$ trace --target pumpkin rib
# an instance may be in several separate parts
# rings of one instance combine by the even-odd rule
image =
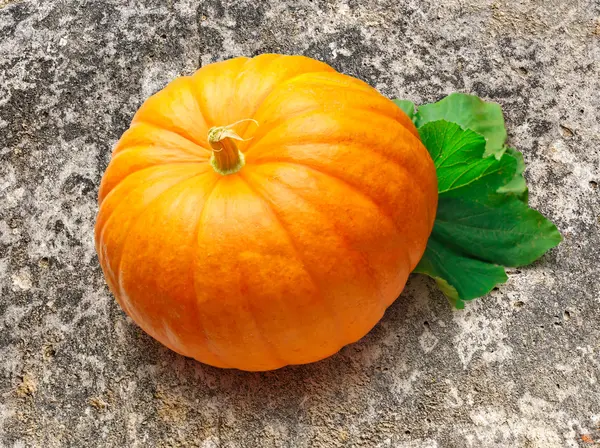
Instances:
[[[277,123],[277,125],[260,135],[258,139],[250,140],[243,155],[247,156],[252,148],[256,148],[264,137],[272,133],[277,131],[277,129],[291,120],[304,118],[317,111],[319,112],[319,107],[315,107],[301,112],[302,113],[292,114],[281,121]],[[359,113],[366,113],[372,115],[376,115],[383,118],[387,118],[397,124],[409,134],[413,144],[421,141],[406,127],[400,122],[394,118],[380,111],[363,108],[352,108],[352,110],[344,111],[345,114],[356,112]],[[319,140],[305,140],[299,144],[327,143]],[[325,110],[320,110],[325,114],[329,112]],[[357,145],[363,145],[362,143],[356,142]],[[398,161],[390,158],[391,161],[398,162]],[[367,148],[371,148],[373,146],[364,146]],[[324,138],[329,138],[329,136],[324,136]],[[356,119],[360,121],[359,118]]]
[[[271,353],[272,358],[283,365],[287,363],[281,356],[272,343],[266,339],[257,318],[253,308],[248,300],[246,300],[246,310],[253,322],[257,330],[257,333],[262,341],[267,352]],[[194,240],[198,241],[198,235],[203,224],[204,211],[209,200],[216,188],[219,181],[223,177],[219,177],[206,197],[204,201],[204,208],[203,208],[194,231]],[[202,328],[204,328],[203,318],[200,312],[200,305],[197,299],[196,286],[198,283],[196,280],[196,272],[192,271],[192,279],[194,283],[194,290],[196,294],[195,308]],[[234,367],[231,363],[226,361],[223,357],[218,355],[211,346],[210,352],[225,365],[230,368]],[[204,332],[207,341],[209,341],[209,346],[211,340],[207,333]],[[249,185],[248,188],[252,191]],[[240,178],[240,180],[245,181]]]
[[[143,166],[128,173],[122,178],[115,183],[110,188],[107,193],[103,194],[105,199],[119,184],[130,176],[146,169],[160,166],[163,167],[169,165],[195,164],[208,163],[208,159],[207,161],[189,161],[183,162],[177,161],[157,163],[150,164],[146,166]]]
[[[165,146],[161,146],[155,145],[156,146],[142,145],[136,145],[132,146],[128,146],[124,149],[120,151],[112,158],[111,162],[124,154],[139,152],[143,152],[146,150],[155,149],[159,149],[167,151],[171,151],[176,152],[176,149],[170,149]],[[211,154],[207,151],[201,154],[194,154],[184,150],[181,150],[181,154],[187,156],[191,158],[197,158],[196,162],[204,162],[210,159]],[[194,160],[186,160],[186,162],[194,162]],[[164,163],[158,163],[162,165]]]
[[[278,365],[283,366],[291,363],[285,359],[282,355],[279,350],[273,342],[265,336],[264,327],[260,324],[255,311],[249,299],[245,297],[244,298],[246,305],[245,309],[247,314],[253,322],[257,330],[257,333],[265,348],[267,352],[271,353],[272,361],[275,360]],[[248,187],[255,195],[256,193],[249,185]],[[241,177],[239,178],[247,184],[249,183]]]
[[[175,343],[167,333],[169,329],[176,328],[177,322],[170,322],[164,319],[158,321],[150,325],[150,328],[160,335],[162,333],[166,338],[161,340],[170,348],[181,355],[190,356],[190,353],[186,349],[186,338],[182,338],[171,330],[176,336]],[[200,344],[205,348],[204,357],[208,354],[212,355],[214,363],[222,368],[226,366],[214,352],[207,348],[207,340],[204,328],[197,318],[192,320],[193,329],[196,329],[196,337],[201,340],[204,334],[204,343]],[[189,200],[186,193],[197,187],[201,180],[202,176],[194,176],[174,186],[178,187],[177,196],[183,200]],[[184,312],[189,312],[190,307],[195,308],[197,302],[195,293],[192,293],[189,301],[181,302]],[[133,224],[132,229],[139,227],[143,227],[144,223],[140,222],[148,213],[152,211],[152,206],[148,206],[139,216],[136,222]],[[125,260],[125,254],[128,248],[124,246],[121,261]],[[188,238],[193,241],[193,234],[189,232]],[[144,328],[144,330],[150,334],[154,332]],[[123,282],[122,277],[120,281],[122,288]],[[188,274],[193,277],[193,271]],[[215,183],[219,180],[215,176]],[[128,282],[131,286],[131,277]],[[157,197],[156,201],[162,200]],[[166,201],[162,198],[163,202]]]
[[[153,126],[159,129],[170,132],[179,136],[179,137],[184,138],[188,141],[201,148],[206,149],[208,152],[209,150],[203,146],[198,142],[189,137],[186,136],[174,128],[169,128],[161,127],[155,124],[150,122],[143,119],[138,119],[134,122],[132,122],[132,126],[134,124],[140,123],[146,125]]]
[[[216,125],[226,125],[236,120],[224,119],[221,115],[227,115],[226,110],[233,110],[237,109],[238,105],[231,101],[231,90],[233,79],[239,72],[248,59],[247,57],[236,57],[228,60],[217,62],[203,66],[189,76],[190,80],[189,87],[207,126],[207,130]],[[225,120],[228,123],[220,123]]]
[[[360,260],[365,267],[365,271],[371,279],[373,286],[377,289],[379,281],[375,274],[375,273],[366,257],[353,247],[347,234],[341,231],[338,226],[332,225],[333,228],[348,252],[356,254],[355,258]],[[295,191],[292,191],[289,186],[277,178],[276,181],[284,188],[290,192],[295,196],[301,198],[307,206],[311,208],[321,216],[327,218],[327,221],[330,221],[329,216],[319,209],[313,206],[311,202]],[[301,166],[317,173],[321,175],[339,180],[339,179],[317,170],[314,170],[307,166],[299,164],[291,164],[294,165]],[[378,211],[382,210],[369,198],[363,194],[375,207]],[[398,233],[395,223],[392,222],[392,226],[396,231]],[[352,188],[353,191],[359,191],[355,188]],[[345,181],[344,184],[348,185]]]
[[[363,150],[377,154],[392,163],[393,163],[403,171],[407,173],[407,179],[411,180],[416,190],[420,192],[422,197],[426,200],[427,196],[425,189],[417,179],[414,179],[414,175],[404,163],[405,159],[397,159],[386,153],[381,151],[377,151],[375,145],[367,145],[364,143],[352,140],[348,140],[347,142],[355,147],[359,147]],[[298,146],[309,146],[318,144],[320,145],[329,144],[329,141],[321,139],[314,139],[310,140],[306,140],[291,144]],[[405,151],[403,152],[409,154],[408,160],[418,158],[417,151],[415,151],[413,145],[406,145],[405,148],[413,149],[409,152]],[[261,161],[258,162],[250,157],[246,157],[246,163],[250,164],[259,165],[263,162]],[[271,159],[275,160],[278,158],[277,157],[266,157],[262,160],[267,160]],[[277,141],[269,144],[267,147],[277,145]],[[428,217],[430,217],[429,210],[428,212]],[[417,144],[421,144],[419,140]],[[247,156],[247,152],[243,154]],[[290,143],[285,143],[289,145]]]
[[[307,115],[316,111],[327,112],[322,107],[323,105],[316,104],[299,110],[289,114],[284,117],[269,124],[272,127],[263,133],[261,133],[257,139],[252,138],[249,142],[244,151],[244,155],[247,155],[250,149],[256,145],[267,135],[280,126],[293,119],[302,117],[303,115]],[[402,125],[403,124],[392,117],[382,112],[371,109],[361,108],[352,109],[361,112],[381,115],[392,119]]]
[[[277,90],[291,85],[296,88],[307,89],[316,88],[323,88],[324,82],[316,80],[313,82],[301,82],[303,78],[312,75],[323,73],[331,74],[336,72],[331,72],[321,71],[319,72],[309,72],[298,75],[283,82],[277,86],[277,88],[270,92],[269,96],[274,93],[279,93]],[[358,84],[353,84],[351,85],[343,86],[344,91],[360,94],[380,100],[382,99],[378,92],[369,87],[368,89]],[[340,86],[335,82],[334,82],[326,86],[332,89]],[[320,104],[318,103],[314,106],[327,106],[327,104]],[[270,98],[265,98],[262,105]],[[356,106],[352,106],[352,110],[356,108]],[[329,78],[331,82],[333,79]],[[401,121],[400,124],[404,125]],[[392,118],[394,117],[390,116],[388,117]],[[288,93],[284,91],[283,93]]]
[[[101,227],[95,229],[95,233],[99,242],[103,241],[105,232],[108,225],[112,221],[114,213],[118,210],[120,204],[127,200],[131,195],[141,189],[147,188],[149,183],[157,181],[154,179],[145,179],[139,184],[134,187],[122,198],[121,197],[120,203],[115,205],[113,209],[109,211],[108,216],[104,217],[104,222]],[[102,215],[104,203],[112,193],[121,185],[123,181],[121,181],[108,193],[100,203],[99,211],[98,216]],[[143,171],[157,168],[155,165],[154,167],[150,167],[131,174],[133,175],[141,173]],[[206,172],[210,172],[207,169]]]
[[[363,191],[357,186],[352,184],[350,181],[330,172],[325,171],[320,167],[316,167],[306,163],[288,160],[275,160],[253,165],[258,166],[268,164],[285,164],[302,167],[308,169],[336,180],[346,185],[349,189],[365,198],[386,218],[390,221],[397,234],[404,242],[403,247],[405,248],[406,256],[411,266],[413,266],[413,261],[407,248],[408,246],[408,242],[406,238],[399,228],[394,219],[384,207]]]
[[[123,181],[132,175],[149,168],[160,167],[171,165],[193,165],[197,164],[199,165],[204,163],[208,164],[208,158],[207,160],[191,161],[193,160],[187,161],[181,161],[159,162],[150,164],[134,170],[128,173],[112,187],[107,195]]]
[[[407,117],[403,120],[392,116],[392,111],[403,113],[391,100],[381,96],[377,90],[365,83],[359,80],[355,80],[351,85],[345,85],[335,75],[341,75],[337,72],[333,71],[315,71],[299,74],[292,78],[285,80],[275,87],[263,100],[252,116],[254,119],[260,109],[273,93],[277,93],[290,84],[299,83],[293,87],[305,89],[315,87],[322,87],[325,83],[329,87],[333,88],[335,87],[342,88],[346,91],[353,91],[362,94],[371,96],[373,99],[377,99],[392,106],[389,114],[379,111],[381,115],[384,115],[394,120],[404,127],[413,135],[418,138],[418,133],[411,120]],[[317,109],[324,104],[317,104],[312,108],[308,108],[294,112],[285,119],[293,118],[299,112]],[[301,79],[303,78],[317,75],[323,73],[331,76],[324,78],[309,79],[305,81]],[[359,110],[370,113],[377,111],[360,108]],[[299,79],[305,82],[298,82]],[[277,125],[281,124],[276,120]],[[352,109],[357,110],[354,106]]]
[[[222,363],[222,367],[227,368],[232,368],[231,364],[225,361],[222,356],[219,355],[213,346],[214,343],[209,336],[206,330],[200,310],[200,305],[198,301],[198,296],[196,288],[197,283],[196,271],[194,268],[194,263],[190,263],[190,268],[192,275],[192,284],[193,282],[195,300],[193,302],[193,308],[195,312],[199,326],[204,337],[207,342],[206,346],[208,351],[213,354],[214,357]],[[203,208],[200,213],[200,215],[193,231],[192,238],[195,246],[197,242],[200,228],[202,224],[204,213],[206,209],[206,205],[214,192],[222,177],[218,176],[216,180],[205,196]]]
[[[260,140],[267,135],[275,130],[280,126],[291,120],[314,112],[319,109],[320,104],[314,106],[310,106],[299,110],[287,115],[281,119],[268,124],[270,125],[265,132],[260,134],[258,138],[252,137],[252,139],[248,141],[244,151],[243,150],[245,157],[253,147],[257,145]]]
[[[256,62],[256,58],[247,58],[242,67],[242,69],[235,78],[232,90],[234,98],[238,92],[239,94],[240,84],[243,77],[248,71],[247,66],[252,64]],[[273,62],[281,59],[284,56],[280,54],[276,54],[277,57],[270,60],[266,65],[267,67],[273,64]],[[261,101],[260,99],[257,105],[261,105],[264,100],[271,92],[270,90]],[[260,57],[265,58],[269,54],[263,54],[265,55],[260,55]],[[253,112],[251,115],[254,116]]]
[[[282,356],[279,350],[273,342],[268,338],[265,335],[264,327],[260,324],[255,311],[252,306],[251,302],[246,297],[245,301],[247,306],[246,307],[247,314],[249,315],[258,331],[257,332],[260,336],[260,340],[262,340],[267,352],[271,353],[272,360],[276,361],[276,362],[280,367],[291,363]]]
[[[347,141],[352,144],[352,146],[360,148],[378,155],[397,166],[403,171],[408,174],[412,174],[407,167],[403,164],[401,160],[395,159],[384,153],[372,149],[373,145],[367,145],[357,142]],[[268,156],[257,160],[255,158],[254,160],[246,158],[246,164],[259,165],[268,161],[287,160],[279,156]],[[310,141],[304,141],[285,145],[293,146],[307,146],[309,147],[317,145],[326,145],[331,144],[327,141],[312,140]],[[280,147],[281,145],[274,143],[266,147],[275,146]],[[419,190],[423,191],[419,184],[415,182],[416,185]],[[339,141],[335,143],[345,143]],[[244,153],[245,157],[246,153]]]
[[[150,201],[131,222],[123,240],[119,256],[119,260],[116,277],[118,293],[116,294],[117,298],[124,296],[128,297],[128,294],[124,290],[121,273],[124,259],[123,255],[124,255],[128,242],[130,241],[129,236],[131,232],[143,217],[150,209],[154,204],[177,187],[181,187],[181,183],[185,183],[195,181],[204,174],[211,173],[207,171],[199,174],[193,175],[169,187]],[[221,360],[221,358],[211,349],[209,344],[207,344],[207,350],[214,355],[216,359]],[[205,336],[207,340],[209,340],[204,330],[204,326],[199,321],[199,327],[201,331]],[[162,344],[171,345],[169,340],[167,337],[167,342],[161,337]],[[172,350],[180,354],[184,354],[179,350],[172,346],[169,346]],[[154,332],[144,329],[147,333],[151,334]],[[194,300],[194,305],[198,302]],[[224,367],[228,366],[225,362]],[[215,183],[218,183],[218,179]]]
[[[271,353],[272,360],[276,361],[279,366],[283,366],[291,363],[285,359],[275,345],[271,340],[265,337],[265,332],[263,326],[259,324],[256,312],[253,308],[249,300],[246,298],[246,311],[254,323],[261,341],[263,341],[264,346],[266,349],[266,351]]]
[[[210,173],[210,170],[202,173],[196,173],[184,179],[178,181],[164,190],[151,200],[144,208],[140,210],[137,216],[131,219],[128,230],[123,239],[124,243],[122,246],[121,254],[119,258],[119,264],[121,266],[123,253],[125,252],[126,247],[126,243],[131,232],[139,223],[142,218],[152,207],[154,205],[166,195],[178,187],[181,188],[182,184],[195,181],[204,174]],[[182,194],[190,188],[186,187],[179,193]],[[144,187],[148,185],[147,181],[146,183],[139,187]],[[119,267],[117,271],[119,273],[122,269]],[[117,280],[120,284],[120,279]],[[137,190],[138,188],[133,189]]]
[[[199,94],[196,89],[192,88],[190,88],[191,93],[194,100],[197,105],[198,109],[203,120],[203,121],[208,125],[210,130],[210,124],[208,118],[207,119],[208,114],[206,114],[203,106],[201,100],[200,102],[198,98]],[[212,150],[207,141],[207,147],[203,147],[203,149],[205,149],[212,154]],[[194,82],[193,81],[193,76],[190,76],[190,83]]]
[[[308,71],[294,75],[289,78],[281,80],[279,83],[273,85],[273,88],[265,95],[257,106],[257,112],[271,94],[283,86],[297,82],[298,79],[306,76],[321,73],[338,73],[334,71],[322,70],[312,70]],[[353,85],[350,89],[354,89]],[[275,61],[271,61],[270,65],[271,64]],[[279,55],[283,57],[283,55]]]
[[[156,96],[168,90],[172,90],[175,83],[179,83],[183,84],[180,88],[180,92],[186,91],[192,98],[195,105],[197,106],[203,122],[206,126],[206,133],[210,127],[195,97],[195,93],[192,87],[192,76],[183,76],[172,81],[161,90],[150,97],[143,103],[133,117],[130,126],[136,123],[143,123],[147,125],[152,125],[160,129],[164,129],[176,134],[198,146],[203,147],[204,142],[201,136],[197,141],[193,134],[189,132],[189,127],[185,126],[180,127],[167,115],[160,114],[161,106],[157,107],[153,104],[155,113],[145,118],[139,116],[140,112],[145,111],[144,108],[150,101],[156,102]],[[159,122],[157,123],[150,121],[158,118]],[[166,121],[166,123],[160,122],[160,120]],[[188,126],[191,124],[187,123]]]
[[[270,157],[266,157],[259,160],[250,161],[246,159],[247,163],[256,166],[268,163],[290,163],[310,167],[318,171],[320,171],[333,177],[337,177],[330,173],[323,171],[322,167],[318,168],[314,165],[309,164],[308,161],[303,160],[301,161],[297,161],[287,158],[279,156],[272,156]],[[407,180],[412,178],[411,173],[407,167],[396,160],[391,158],[384,153],[377,151],[371,151],[377,154],[396,165],[403,171],[407,173]],[[416,190],[420,192],[422,197],[426,199],[426,192],[418,182],[413,181]],[[327,144],[327,142],[322,142],[313,141],[309,142],[303,142],[295,145],[302,146],[306,145],[309,146],[316,144]],[[353,143],[354,147],[359,146],[368,150],[373,147],[364,145],[360,143]],[[427,215],[429,216],[429,209]]]
[[[340,82],[342,80],[336,76],[341,74],[335,70],[331,71],[323,70],[321,71],[314,71],[303,73],[282,82],[279,86],[284,86],[290,83],[296,83],[300,79],[306,77],[314,76],[322,73],[326,73],[333,76],[329,76],[322,78],[308,79],[312,82],[305,82],[309,85],[315,85],[319,86],[326,85],[342,88],[345,90],[355,90],[367,93],[372,93],[376,92],[378,94],[377,90],[360,80],[355,78],[351,78],[352,82],[349,84],[344,84]]]
[[[403,132],[407,131],[407,135],[403,135],[401,140],[407,143],[403,148],[410,149],[409,153],[414,156],[416,154],[415,147],[420,146],[425,153],[426,151],[419,138],[411,133],[409,129],[405,127],[402,123],[391,117],[383,113],[379,113],[375,111],[354,108],[343,113],[345,119],[352,119],[359,124],[364,124],[364,119],[360,114],[367,113],[370,115],[377,115],[383,119],[387,119],[392,122],[390,126],[384,126],[390,129],[392,123],[399,125],[397,130]],[[405,168],[402,164],[404,159],[395,158],[384,152],[374,151],[373,149],[379,147],[371,143],[368,146],[366,143],[352,139],[344,139],[343,136],[338,136],[339,141],[346,141],[362,148],[368,151],[376,152],[391,161]],[[300,141],[299,144],[314,144],[329,143],[329,140],[323,141],[319,138],[315,139],[308,139]],[[331,139],[331,137],[326,135],[324,138]],[[408,137],[408,140],[403,137]]]
[[[341,343],[340,333],[345,333],[342,325],[340,325],[339,319],[334,310],[332,310],[322,294],[321,287],[315,276],[309,268],[291,234],[287,226],[276,211],[272,203],[254,187],[250,181],[243,174],[241,170],[239,173],[240,177],[244,180],[250,189],[260,200],[264,202],[275,220],[286,235],[291,248],[303,267],[310,280],[313,284],[318,294],[319,299],[332,322],[339,331],[338,333],[338,343]],[[345,344],[342,343],[340,348]]]
[[[306,160],[296,160],[283,156],[271,156],[253,162],[251,166],[259,166],[267,164],[287,164],[300,166],[308,168],[343,182],[350,186],[356,191],[360,193],[374,203],[380,211],[385,212],[385,216],[389,218],[393,223],[396,230],[400,233],[394,220],[390,213],[389,214],[383,205],[377,202],[372,198],[361,190],[360,190],[359,186],[355,185],[350,181],[341,177],[337,174],[330,171],[325,171],[322,165],[313,164]],[[403,171],[407,171],[405,168]]]
[[[356,254],[365,266],[365,270],[373,282],[374,286],[377,286],[378,281],[374,271],[366,257],[353,247],[347,234],[341,231],[338,227],[339,226],[331,225],[339,236],[347,250]],[[295,196],[299,197],[311,208],[321,216],[328,218],[327,221],[331,221],[326,213],[316,207],[309,201],[295,191],[292,191],[286,183],[282,182],[280,178],[277,178],[276,181]],[[290,164],[308,168],[312,171],[316,172],[321,175],[338,180],[340,179],[318,170],[312,169],[311,167],[299,164]],[[363,193],[362,196],[368,199],[375,207],[378,211],[382,211],[373,201],[373,200]],[[393,221],[392,223],[393,228],[398,232]],[[355,192],[360,190],[353,188]],[[345,181],[344,184],[348,185]]]
[[[110,210],[108,215],[105,219],[104,223],[100,229],[96,232],[98,245],[100,246],[104,244],[105,234],[108,227],[112,222],[115,218],[115,214],[119,207],[130,195],[139,190],[147,188],[148,184],[155,181],[155,179],[150,179],[133,188],[112,210]],[[167,189],[173,188],[183,181],[187,180],[191,177],[209,172],[208,170],[202,173],[195,173],[183,179],[177,181],[172,185],[168,187],[160,193],[150,202],[152,202],[159,196],[163,194]],[[151,204],[149,202],[140,213],[148,206]],[[102,205],[100,208],[100,214],[102,211]],[[126,233],[125,237],[128,235]],[[114,276],[114,270],[113,273]]]
[[[121,293],[123,289],[121,282],[121,271],[123,259],[122,256],[125,250],[128,240],[131,231],[147,210],[161,198],[177,187],[182,183],[199,176],[206,174],[211,172],[207,171],[201,173],[197,173],[179,181],[164,190],[155,197],[140,211],[136,217],[132,218],[128,228],[123,238],[123,243],[120,252],[116,258],[118,258],[117,278],[117,284],[119,288],[119,292]]]
[[[171,163],[164,163],[148,166],[144,168],[134,171],[128,174],[116,183],[107,193],[103,195],[99,202],[100,202],[100,208],[102,205],[115,190],[128,178],[137,174],[138,175],[147,170],[155,169],[161,167],[175,167],[175,165],[203,165],[203,162],[173,162]],[[137,189],[143,185],[146,185],[150,182],[155,182],[157,179],[153,179],[147,182],[144,182],[130,191],[132,192]],[[206,172],[211,166],[206,163]],[[122,200],[128,199],[126,195]],[[102,184],[100,184],[100,189],[102,189]],[[108,174],[108,168],[107,171]]]
[[[277,90],[280,86],[284,85],[297,78],[306,75],[317,73],[336,73],[335,70],[329,71],[325,69],[330,66],[326,66],[321,70],[309,71],[294,75],[289,78],[285,79],[273,84],[268,92],[265,93],[262,98],[258,100],[253,111],[246,118],[253,118],[273,92]],[[239,92],[240,85],[239,84],[242,77],[247,71],[247,69],[240,72],[236,77],[233,88],[234,96]],[[281,59],[290,57],[286,55],[276,54],[274,55],[278,57],[273,58],[263,67],[263,71],[268,71],[268,67],[272,66],[277,61],[281,61]],[[239,134],[243,135],[246,131],[249,125],[245,124]],[[244,65],[245,66],[251,63],[251,62],[257,58],[248,58]],[[259,56],[259,58],[263,55]]]
[[[147,126],[148,127],[153,128],[163,133],[175,135],[179,138],[183,139],[196,147],[201,149],[210,155],[213,151],[207,147],[201,145],[178,133],[171,130],[143,120],[138,120],[131,123],[128,129],[124,133],[122,137],[115,145],[115,147],[112,152],[113,157],[121,152],[126,150],[132,147],[138,146],[142,146],[142,144],[137,144],[131,145],[122,143],[123,138],[127,133],[136,131],[136,127],[140,127],[139,125]],[[149,145],[151,143],[145,143]],[[180,147],[177,148],[181,149]]]

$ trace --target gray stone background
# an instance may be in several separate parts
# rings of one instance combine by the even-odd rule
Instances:
[[[5,447],[478,447],[600,447],[600,254],[600,3],[596,0],[300,0],[116,1],[66,0],[44,1],[0,1],[0,446]],[[557,223],[566,240],[533,266],[511,271],[508,283],[463,311],[453,311],[429,280],[415,276],[378,326],[367,337],[324,362],[258,374],[214,369],[174,354],[141,332],[116,305],[103,280],[92,242],[97,189],[112,148],[141,102],[176,76],[191,73],[201,65],[237,55],[253,55],[265,52],[300,53],[326,61],[337,69],[367,81],[386,95],[430,103],[454,91],[471,92],[503,105],[511,143],[524,152],[532,204]]]

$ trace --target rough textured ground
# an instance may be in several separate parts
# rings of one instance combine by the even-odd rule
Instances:
[[[0,0],[0,447],[136,447],[187,446],[218,447],[600,447],[600,93],[600,4],[593,0],[399,0],[202,1],[22,1]],[[173,354],[140,331],[115,304],[104,283],[92,243],[98,185],[113,146],[142,100],[179,74],[189,74],[202,64],[241,54],[252,55],[264,52],[300,53],[325,60],[338,69],[366,80],[385,94],[421,102],[436,100],[453,91],[471,92],[502,104],[506,113],[511,143],[524,152],[532,203],[558,224],[566,240],[532,267],[511,271],[509,283],[462,311],[453,311],[428,279],[414,278],[380,323],[364,340],[317,364],[258,374],[218,370]]]

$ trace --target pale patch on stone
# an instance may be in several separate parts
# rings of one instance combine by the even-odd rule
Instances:
[[[494,406],[481,406],[468,413],[475,426],[474,430],[464,436],[469,442],[468,446],[496,446],[498,442],[503,446],[519,446],[527,440],[533,447],[556,448],[564,447],[563,436],[568,446],[573,446],[575,431],[568,434],[560,434],[557,430],[559,422],[564,424],[564,413],[553,409],[548,403],[543,400],[532,397],[528,392],[519,400],[521,415],[517,415],[502,407]],[[568,426],[572,426],[578,422],[571,422]]]
[[[435,347],[438,343],[438,339],[431,331],[426,329],[419,338],[419,343],[422,350],[426,353],[430,353]]]
[[[409,373],[408,378],[398,379],[395,380],[394,389],[394,393],[397,399],[401,402],[408,396],[412,393],[414,385],[422,375],[422,372],[414,370]]]
[[[4,312],[1,317],[1,322],[7,327],[14,326],[18,325],[21,321],[32,309],[32,305],[26,305],[22,306],[14,305],[9,305]]]
[[[15,243],[19,240],[21,236],[21,232],[19,228],[11,229],[6,222],[2,220],[0,223],[0,243],[9,245]]]
[[[332,53],[332,58],[335,59],[337,58],[338,54],[340,54],[343,56],[349,57],[353,54],[352,53],[351,51],[342,47],[338,47],[338,45],[336,42],[332,42],[328,45]]]
[[[33,285],[32,282],[31,274],[28,268],[24,267],[16,273],[11,276],[12,281],[14,290],[18,290],[27,291],[31,289]]]
[[[8,207],[13,207],[17,206],[21,203],[25,193],[25,189],[21,187],[13,190],[8,193],[5,197],[5,205]]]
[[[446,393],[445,400],[446,405],[451,408],[460,408],[464,402],[460,395],[457,387],[452,385],[452,382],[447,380],[446,383],[448,386],[448,392]]]
[[[490,406],[480,408],[470,414],[472,421],[478,425],[488,425],[497,423],[505,421],[506,417],[506,411],[502,408]]]
[[[138,428],[142,418],[139,414],[132,412],[126,417],[126,433],[128,441],[128,445],[133,448],[144,447],[145,445],[138,437]]]
[[[496,362],[502,362],[511,358],[513,351],[512,347],[509,346],[500,341],[496,345],[494,351],[486,351],[482,353],[483,360],[489,364]]]
[[[488,318],[482,313],[478,311],[481,302],[473,302],[464,310],[456,311],[453,315],[453,320],[460,330],[456,335],[454,339],[455,346],[464,368],[467,368],[476,352],[486,352],[490,345],[497,346],[504,345],[501,354],[496,356],[489,353],[486,361],[490,362],[496,359],[506,359],[510,354],[511,348],[505,345],[503,341],[505,334],[502,321],[494,320]]]
[[[362,363],[367,367],[372,366],[377,363],[377,361],[381,358],[382,354],[382,349],[378,344],[361,351],[359,355],[361,364]]]

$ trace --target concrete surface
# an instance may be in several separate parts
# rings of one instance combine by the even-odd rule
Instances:
[[[394,0],[206,1],[22,1],[0,0],[0,446],[5,447],[460,447],[600,447],[600,231],[600,2],[573,0]],[[302,53],[327,61],[338,69],[366,80],[386,94],[422,102],[435,100],[453,91],[471,92],[503,104],[511,143],[524,152],[532,203],[558,224],[566,241],[532,267],[511,271],[509,283],[461,311],[453,311],[430,281],[415,277],[378,326],[365,339],[324,362],[259,375],[215,369],[173,354],[141,332],[115,304],[103,280],[92,243],[98,185],[113,146],[142,100],[179,74],[189,74],[202,64],[241,54],[252,55],[264,52]]]

